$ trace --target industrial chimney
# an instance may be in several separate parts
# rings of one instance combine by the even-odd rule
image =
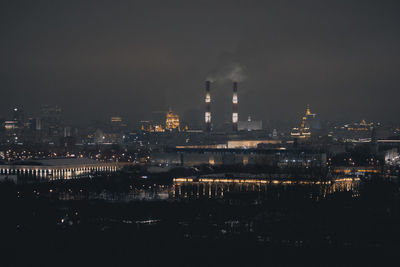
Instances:
[[[232,118],[233,131],[238,131],[238,104],[237,87],[237,82],[233,82],[233,96],[232,101],[233,105]]]
[[[210,85],[210,81],[206,81],[206,87],[205,106],[205,130],[206,132],[210,132],[211,130],[211,104]]]

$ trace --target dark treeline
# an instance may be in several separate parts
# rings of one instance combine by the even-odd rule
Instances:
[[[60,201],[57,197],[57,191],[70,190],[78,192],[82,189],[98,191],[107,190],[122,191],[131,186],[150,186],[153,181],[126,177],[113,178],[105,176],[91,179],[60,181],[38,184],[30,183],[19,185],[4,182],[0,186],[0,202],[2,215],[0,225],[2,239],[1,246],[4,261],[9,260],[20,266],[43,266],[47,265],[70,266],[91,266],[100,265],[123,266],[143,263],[148,265],[185,266],[223,265],[248,266],[262,263],[278,265],[335,266],[373,266],[387,261],[397,254],[400,235],[400,204],[399,183],[378,177],[362,183],[356,195],[350,191],[331,193],[325,198],[310,198],[308,187],[280,187],[268,192],[266,199],[259,201],[255,198],[238,194],[224,199],[208,199],[169,201],[157,201],[109,202],[97,200]]]

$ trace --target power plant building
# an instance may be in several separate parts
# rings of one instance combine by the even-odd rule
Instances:
[[[205,125],[205,132],[211,132],[212,128],[212,124],[211,105],[211,99],[210,86],[211,82],[210,81],[206,81],[205,88],[206,86],[205,103],[205,115],[204,119]],[[238,96],[237,91],[238,89],[237,82],[233,82],[232,106],[232,128],[233,132],[237,132],[238,130],[239,117],[238,112]]]

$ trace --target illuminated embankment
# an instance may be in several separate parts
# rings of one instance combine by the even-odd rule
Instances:
[[[312,196],[325,197],[327,195],[335,192],[350,191],[354,192],[354,196],[358,196],[358,189],[360,181],[360,178],[344,177],[328,180],[302,180],[288,179],[284,180],[272,179],[247,179],[210,177],[204,178],[182,177],[184,178],[173,178],[173,188],[172,193],[174,198],[223,198],[225,193],[236,193],[253,192],[261,195],[265,195],[274,188],[280,187],[284,190],[287,188],[293,188],[297,187],[307,188]]]

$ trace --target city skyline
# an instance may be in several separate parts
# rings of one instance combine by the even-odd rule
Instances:
[[[200,130],[206,132],[215,131],[222,131],[229,130],[225,127],[233,123],[232,118],[222,121],[221,117],[226,117],[233,113],[226,112],[229,114],[217,114],[218,121],[211,120],[209,126],[206,121],[201,122],[204,117],[191,120],[183,117],[170,107],[166,110],[149,111],[144,117],[138,120],[130,120],[125,116],[114,112],[106,114],[104,117],[98,117],[95,119],[80,122],[68,120],[68,116],[61,105],[52,104],[48,105],[37,106],[34,112],[28,112],[21,106],[15,106],[5,115],[0,114],[0,118],[3,128],[7,129],[7,123],[11,123],[22,124],[31,121],[40,120],[46,118],[46,113],[42,110],[57,108],[59,114],[60,126],[75,127],[93,127],[101,128],[109,125],[113,125],[114,121],[118,119],[121,124],[122,122],[128,131],[137,131],[143,129],[143,123],[150,123],[161,124],[167,128],[169,123],[164,120],[168,118],[169,114],[173,114],[178,117],[182,124],[182,129],[186,128],[190,125],[192,130]],[[243,131],[243,127],[249,122],[254,122],[259,125],[257,130],[274,130],[278,129],[286,131],[291,128],[296,127],[298,123],[305,119],[304,115],[309,115],[311,106],[308,104],[303,106],[302,110],[298,111],[298,117],[294,121],[277,122],[272,119],[268,120],[258,120],[249,114],[240,114],[238,121],[242,125],[240,131]],[[337,119],[329,120],[318,115],[318,124],[323,127],[353,124],[368,122],[380,126],[399,128],[398,123],[392,122],[373,121],[363,118],[358,120],[346,119],[341,120]],[[211,110],[208,104],[206,110]],[[238,131],[235,127],[234,125],[233,131]],[[210,94],[205,95],[207,100]],[[310,114],[316,116],[318,113]],[[219,103],[214,103],[218,106]],[[265,127],[262,127],[263,123]]]
[[[392,0],[304,0],[300,1],[278,0],[200,0],[138,0],[122,1],[100,0],[61,1],[39,0],[0,0],[0,206],[1,266],[260,266],[385,266],[398,261],[400,209],[400,67],[400,2]]]

